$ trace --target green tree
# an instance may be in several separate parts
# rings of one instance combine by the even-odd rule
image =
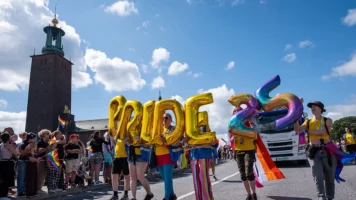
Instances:
[[[333,126],[333,130],[331,134],[332,139],[334,139],[335,140],[340,138],[345,132],[345,128],[348,127],[356,134],[356,116],[351,116],[347,117],[341,118],[338,120],[334,121]]]

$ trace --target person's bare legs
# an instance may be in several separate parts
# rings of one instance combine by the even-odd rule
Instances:
[[[99,180],[99,176],[101,164],[100,163],[98,164],[94,164],[95,176],[95,182],[98,182]]]
[[[248,181],[243,181],[244,186],[246,191],[250,196],[251,194],[250,186]]]
[[[131,190],[133,198],[134,199],[136,199],[137,185],[137,178],[136,167],[133,163],[129,163],[129,167],[131,180]],[[136,164],[137,166],[137,163]]]
[[[145,169],[147,165],[147,163],[145,162],[137,162],[136,165],[136,175],[138,180],[139,180],[146,191],[147,194],[151,195],[152,193],[150,189],[150,186],[148,181],[144,176]]]
[[[256,186],[255,181],[249,181],[249,185],[252,191],[252,193],[256,193]]]

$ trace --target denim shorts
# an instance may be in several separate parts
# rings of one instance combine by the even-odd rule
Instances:
[[[142,159],[141,155],[136,155],[136,162],[148,162],[146,161],[143,159]],[[133,163],[133,159],[132,158],[128,158],[128,163]]]

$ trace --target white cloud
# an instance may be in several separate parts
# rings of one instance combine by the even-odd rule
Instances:
[[[286,44],[285,46],[285,50],[288,50],[292,48],[292,45],[290,44]]]
[[[315,45],[311,42],[312,41],[306,40],[299,43],[299,48],[304,48],[309,46],[312,47]]]
[[[136,28],[136,30],[140,30],[141,26],[142,28],[146,28],[150,26],[150,21],[148,20],[144,22],[142,24]]]
[[[160,13],[159,15],[157,12],[156,17],[160,17]]]
[[[146,20],[148,21],[146,21],[142,23],[142,27],[146,27],[146,28],[150,25],[150,21]]]
[[[185,102],[183,98],[184,97],[182,97],[178,95],[174,95],[176,96],[172,96],[171,99],[175,99],[176,100],[183,106],[184,106],[184,102]]]
[[[343,64],[336,67],[332,68],[332,72],[328,75],[323,75],[322,78],[323,80],[327,80],[333,77],[337,77],[352,76],[356,76],[356,53],[352,55],[351,60]]]
[[[189,65],[186,63],[184,63],[184,64],[177,61],[174,61],[170,66],[168,70],[168,75],[177,75],[185,71],[189,68]]]
[[[231,117],[231,112],[233,108],[233,106],[227,101],[231,96],[235,95],[235,93],[233,89],[228,89],[226,85],[225,84],[221,86],[216,88],[213,88],[206,90],[201,89],[197,91],[200,93],[211,92],[213,96],[214,103],[210,104],[200,107],[199,111],[206,111],[208,112],[209,120],[209,124],[212,130],[213,131],[214,131],[218,134],[222,134],[227,135],[227,126],[229,121]],[[177,95],[173,96],[172,97],[172,98],[177,100],[178,101],[183,105],[185,100],[181,96]],[[222,135],[218,136],[218,137],[222,136],[223,137]]]
[[[230,61],[227,65],[225,69],[228,70],[232,69],[233,67],[234,69],[235,63],[234,61]]]
[[[348,11],[348,15],[347,13],[346,17],[343,18],[343,23],[348,26],[352,26],[356,24],[356,9],[349,9]]]
[[[356,104],[354,103],[352,104],[342,104],[327,106],[326,108],[327,112],[326,116],[331,118],[334,120],[340,119],[341,118],[349,116],[356,116]]]
[[[204,74],[200,72],[198,73],[194,73],[193,76],[195,78],[197,78],[203,75]]]
[[[125,0],[121,0],[112,4],[112,5],[105,8],[105,11],[112,14],[116,14],[116,15],[124,17],[127,16],[134,14],[138,14],[138,9],[135,7],[135,3],[132,1]]]
[[[159,76],[155,78],[154,78],[151,84],[151,88],[154,89],[162,88],[165,87],[165,83],[164,79],[160,76]]]
[[[1,132],[4,128],[8,127],[12,127],[14,130],[16,134],[25,130],[26,118],[26,113],[25,111],[19,112],[8,112],[0,111],[0,128]]]
[[[103,52],[92,49],[86,49],[85,59],[86,63],[95,74],[94,77],[96,83],[100,83],[104,85],[106,91],[119,91],[140,90],[146,83],[146,81],[142,79],[138,68],[136,64],[129,61],[125,61],[120,58],[115,57],[111,59]]]
[[[145,73],[148,73],[148,66],[144,64],[141,64],[142,71]]]
[[[285,56],[284,57],[282,60],[287,62],[290,63],[294,62],[296,59],[297,58],[295,53],[291,53],[289,54],[288,54]]]
[[[42,48],[45,44],[46,35],[43,31],[44,27],[51,23],[54,13],[48,9],[48,1],[38,0],[1,0],[0,7],[0,67],[0,90],[15,91],[21,91],[28,87],[31,63],[31,59],[29,55],[33,54],[33,49],[36,48],[36,54],[39,54]],[[72,84],[74,88],[85,87],[93,82],[86,71],[86,67],[83,54],[81,47],[82,40],[74,27],[70,26],[64,21],[59,20],[58,26],[65,31],[65,35],[62,39],[65,53],[67,58],[71,57],[71,61],[74,63]]]
[[[0,99],[0,107],[7,107],[8,103],[6,100],[2,99]],[[0,130],[1,130],[1,129],[0,128]]]
[[[152,54],[152,59],[151,64],[154,68],[159,69],[160,69],[159,64],[161,64],[163,62],[168,62],[170,57],[170,52],[165,49],[166,48],[159,48],[154,50]]]

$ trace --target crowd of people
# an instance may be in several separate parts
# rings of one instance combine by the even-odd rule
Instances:
[[[178,141],[176,145],[182,148],[184,153],[180,154],[176,159],[172,160],[170,154],[169,150],[166,145],[155,145],[155,152],[157,159],[157,166],[149,169],[147,156],[141,155],[142,150],[139,146],[135,146],[127,138],[123,140],[112,137],[107,131],[102,137],[99,132],[95,132],[91,135],[91,139],[87,142],[80,141],[78,134],[69,134],[68,141],[66,137],[58,130],[52,132],[46,129],[41,130],[37,134],[23,132],[17,135],[12,128],[7,128],[1,133],[0,156],[0,199],[5,198],[9,195],[13,195],[30,197],[36,196],[45,193],[42,187],[47,187],[48,193],[56,193],[87,184],[90,185],[98,185],[104,183],[111,183],[114,193],[112,199],[119,199],[118,194],[118,187],[120,178],[124,180],[124,193],[121,200],[128,200],[129,196],[128,192],[130,189],[132,196],[132,200],[136,200],[137,180],[141,183],[147,194],[144,200],[150,200],[154,196],[150,189],[150,185],[144,175],[148,173],[160,174],[165,184],[165,190],[164,199],[177,199],[173,187],[173,170],[191,167],[190,152],[191,150],[183,137]],[[217,153],[218,145],[218,139],[211,147],[215,149],[213,157],[214,161],[209,163],[212,170],[213,177],[217,179],[215,175],[215,161],[222,157]],[[165,127],[164,134],[169,134],[175,127],[171,125],[172,121],[172,116],[168,113],[164,115]],[[50,160],[48,154],[55,151],[59,161],[59,166],[53,165]],[[103,170],[103,183],[99,179],[99,174]],[[21,142],[16,144],[20,136]],[[161,140],[166,142],[162,135]],[[139,140],[139,136],[137,136],[136,140]]]
[[[255,177],[253,170],[253,164],[256,160],[255,156],[256,148],[255,140],[238,136],[230,137],[233,147],[226,144],[219,147],[219,140],[215,137],[215,141],[203,146],[191,146],[187,144],[186,138],[182,136],[176,143],[168,145],[165,136],[171,133],[175,128],[172,124],[172,116],[168,113],[164,113],[164,130],[160,138],[162,144],[158,144],[148,149],[134,141],[140,141],[140,137],[120,139],[107,133],[102,137],[99,132],[94,132],[87,143],[83,143],[77,134],[70,134],[68,139],[58,130],[52,132],[45,129],[40,131],[36,134],[23,132],[19,134],[22,142],[17,144],[18,137],[11,128],[6,128],[1,135],[0,154],[0,198],[5,198],[10,194],[14,194],[13,188],[17,188],[17,196],[24,196],[31,197],[43,193],[42,187],[46,186],[49,193],[55,193],[80,186],[84,186],[84,179],[91,185],[96,185],[104,183],[99,180],[99,174],[103,168],[103,182],[112,184],[113,194],[111,200],[119,200],[118,189],[120,179],[124,179],[124,192],[120,200],[128,200],[131,191],[132,200],[136,200],[137,192],[137,180],[141,183],[146,193],[144,200],[150,200],[155,197],[145,176],[148,171],[161,174],[164,184],[163,200],[177,200],[173,184],[173,172],[175,168],[180,169],[190,167],[192,170],[196,199],[214,200],[209,177],[210,172],[209,165],[212,170],[213,179],[217,180],[215,173],[215,164],[218,159],[235,159],[244,185],[247,193],[247,200],[257,200]],[[297,132],[307,132],[309,146],[307,150],[317,189],[319,200],[334,199],[335,194],[334,175],[336,164],[336,157],[327,153],[327,146],[331,141],[329,134],[332,128],[332,120],[321,115],[325,112],[324,105],[320,102],[313,102],[308,104],[314,117],[295,128]],[[345,128],[345,133],[337,144],[339,148],[352,154],[356,153],[356,138],[349,128]],[[59,163],[55,166],[48,156],[50,152],[55,152]],[[253,127],[253,122],[246,121],[246,126]],[[207,191],[201,188],[206,183]],[[151,157],[155,158],[153,166]],[[18,181],[15,185],[15,176]],[[208,177],[204,180],[200,178]]]

